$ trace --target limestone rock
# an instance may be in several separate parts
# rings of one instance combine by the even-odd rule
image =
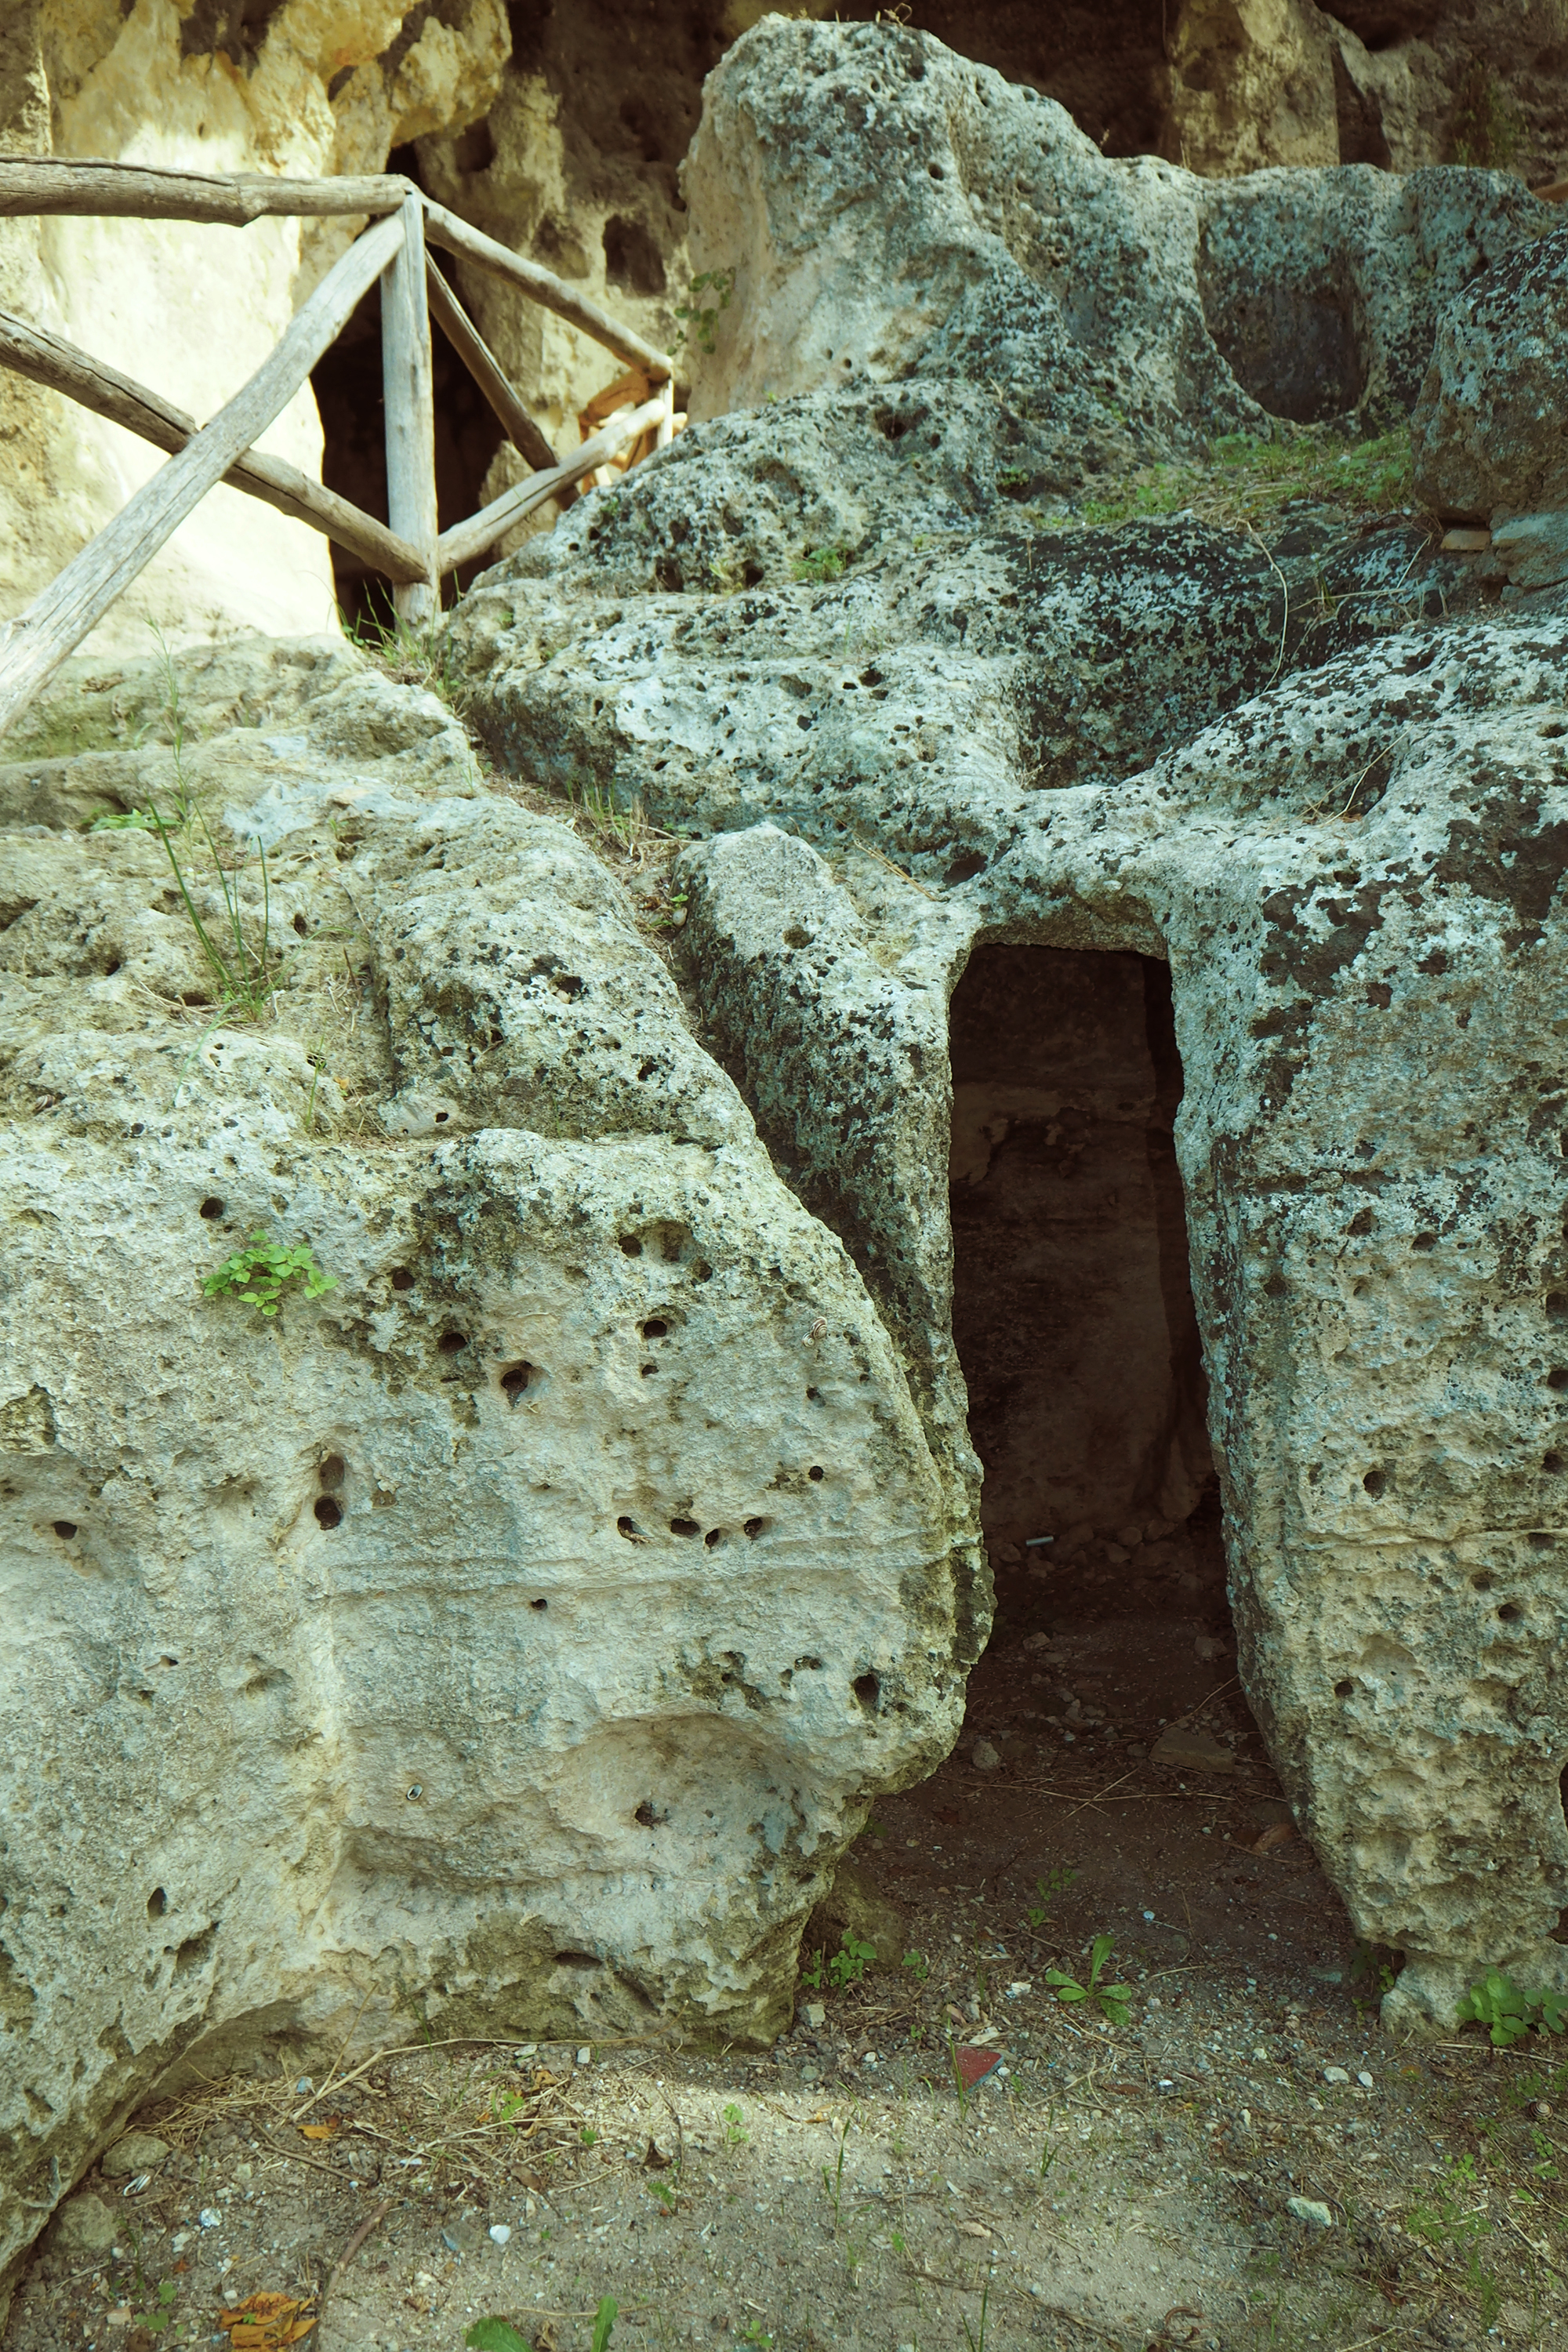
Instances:
[[[1568,509],[1568,436],[1563,428],[1563,385],[1568,367],[1568,228],[1557,228],[1493,263],[1446,308],[1412,426],[1417,492],[1443,515],[1489,522]]]
[[[55,2243],[65,2252],[102,2255],[112,2246],[119,2232],[120,2218],[110,2204],[96,2195],[85,2193],[70,2199],[61,2210],[54,2231]]]
[[[897,1351],[844,1247],[775,1175],[733,1085],[694,1041],[667,969],[637,931],[625,894],[574,834],[484,786],[462,731],[431,697],[372,676],[345,647],[252,646],[177,661],[163,666],[70,664],[0,766],[6,929],[0,935],[0,1087],[9,1256],[0,1397],[8,1654],[31,1663],[8,1683],[4,2013],[5,2262],[153,2084],[261,2054],[296,2069],[359,2032],[496,2031],[581,2039],[679,2016],[690,2031],[766,2040],[788,2016],[800,1928],[876,1793],[929,1772],[952,1743],[985,1614],[966,1496],[940,1475]],[[199,828],[176,828],[177,780],[232,852],[242,930],[261,946],[261,837],[277,993],[263,1023],[226,1015],[161,840],[137,825],[89,831],[95,809],[164,808],[194,903],[220,940],[224,902]],[[257,1231],[310,1247],[336,1286],[311,1301],[294,1285],[273,1321],[201,1283]],[[382,1111],[441,1077],[463,1131],[387,1135]]]
[[[1089,436],[1127,436],[1153,454],[1277,416],[1302,419],[1352,414],[1390,425],[1412,404],[1431,350],[1436,308],[1486,262],[1550,226],[1553,214],[1501,174],[1427,171],[1402,180],[1369,170],[1274,171],[1209,182],[1151,156],[1108,160],[1055,104],[898,25],[812,25],[770,16],[737,42],[710,78],[685,174],[694,268],[734,273],[734,299],[716,320],[713,356],[694,355],[692,414],[697,418],[827,384],[953,373],[1009,386],[1011,401]]]
[[[100,2161],[99,2169],[105,2179],[122,2179],[155,2168],[171,2152],[170,2144],[152,2133],[132,2131],[124,2136],[105,2151]]]

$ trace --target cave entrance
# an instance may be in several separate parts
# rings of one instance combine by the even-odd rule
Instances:
[[[1190,1278],[1184,1198],[1172,1133],[1183,1087],[1167,965],[1140,954],[988,946],[973,955],[952,1002],[953,1333],[970,1392],[970,1434],[984,1466],[982,1517],[997,1584],[997,1632],[971,1686],[970,1727],[1020,1753],[1051,1747],[1143,1757],[1162,1731],[1235,1673],[1219,1508],[1206,1432],[1206,1390]],[[1222,1729],[1244,1741],[1256,1737],[1246,1717]]]

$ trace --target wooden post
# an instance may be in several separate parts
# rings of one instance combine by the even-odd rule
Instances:
[[[674,415],[675,386],[673,379],[668,379],[663,388],[663,409],[656,430],[655,444],[656,450],[670,446],[674,437]]]
[[[402,205],[403,245],[382,278],[382,332],[389,521],[391,530],[419,551],[433,582],[437,581],[436,549],[438,531],[435,473],[433,383],[422,197],[414,193]],[[426,625],[439,608],[439,588],[424,583],[395,583],[393,601],[398,620],[410,629]]]

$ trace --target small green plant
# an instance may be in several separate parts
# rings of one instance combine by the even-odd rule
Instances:
[[[1507,2047],[1522,2038],[1532,2027],[1539,2032],[1562,2033],[1568,2020],[1568,2000],[1550,1990],[1538,1995],[1526,1992],[1501,1970],[1493,1969],[1471,1987],[1458,2007],[1458,2023],[1476,2021],[1488,2027],[1493,2046]]]
[[[799,1981],[803,1988],[813,1991],[821,1990],[824,1968],[824,1949],[819,1947],[813,1951],[808,1960],[803,1960],[800,1969]]]
[[[468,2330],[462,2340],[471,2352],[532,2352],[532,2347],[510,2322],[497,2315],[479,2318]]]
[[[302,1282],[304,1297],[314,1298],[337,1286],[336,1278],[318,1269],[308,1244],[285,1246],[272,1243],[263,1229],[257,1229],[247,1247],[232,1255],[216,1272],[202,1281],[203,1293],[211,1297],[232,1291],[241,1302],[255,1307],[264,1318],[276,1317],[285,1286],[297,1279]]]
[[[736,272],[732,269],[704,272],[691,279],[689,301],[676,307],[675,315],[679,324],[674,341],[678,346],[692,343],[710,356],[716,348],[716,333],[721,314],[730,307],[735,289]],[[706,294],[711,299],[705,303],[700,299]]]
[[[862,1980],[868,1965],[874,1965],[877,1959],[876,1947],[869,1942],[856,1937],[851,1930],[846,1929],[841,1937],[840,1949],[830,1958],[828,1964],[829,1981],[835,1990],[842,1990]]]
[[[988,2278],[983,2288],[978,2337],[972,2332],[966,2315],[963,2319],[965,2338],[969,2347],[969,2352],[984,2352],[988,2308],[989,2282]]]
[[[1453,162],[1458,165],[1505,171],[1515,160],[1521,144],[1522,126],[1518,113],[1509,100],[1489,63],[1475,58],[1458,87],[1454,110],[1449,121],[1449,138]]]
[[[434,613],[426,622],[412,625],[389,610],[384,616],[371,613],[362,620],[339,612],[343,632],[364,656],[395,682],[416,686],[432,692],[459,717],[462,713],[467,688],[453,662],[453,642],[447,626],[452,612]]]
[[[606,2295],[599,2303],[595,2315],[591,2343],[591,2352],[605,2352],[610,2341],[614,2325],[618,2315],[618,2305],[615,2298]]]
[[[646,2186],[666,2212],[672,2215],[679,2210],[679,2200],[677,2190],[669,2184],[658,2179],[651,2179],[647,2181]]]
[[[580,2144],[585,2147],[591,2147],[598,2143],[600,2137],[599,2131],[585,2124],[580,2130]]]
[[[1127,1984],[1109,1984],[1102,1982],[1103,1970],[1113,1944],[1113,1937],[1107,1932],[1095,1937],[1090,1948],[1090,1967],[1088,1984],[1080,1983],[1058,1969],[1046,1971],[1046,1982],[1056,1989],[1058,2000],[1063,2003],[1094,2002],[1110,2023],[1120,2026],[1126,2022],[1133,1990]]]
[[[205,817],[196,812],[212,859],[224,901],[223,948],[216,945],[197,910],[167,824],[154,801],[146,813],[166,852],[181,898],[209,966],[220,987],[220,1010],[237,1012],[243,1017],[260,1018],[274,991],[270,966],[269,881],[265,850],[258,838],[263,896],[262,929],[259,950],[252,947],[245,930],[237,878],[232,880],[222,862]]]
[[[163,2330],[174,2317],[174,2308],[179,2291],[178,2283],[171,2278],[160,2282],[154,2302],[146,2308],[133,2312],[132,2316],[139,2326],[154,2335]]]
[[[1076,1881],[1079,1873],[1074,1869],[1060,1864],[1047,1873],[1037,1877],[1035,1888],[1036,1901],[1026,1908],[1026,1917],[1030,1929],[1037,1931],[1051,1916],[1050,1907],[1054,1899],[1067,1892]]]
[[[738,2104],[731,2103],[726,2105],[721,2113],[725,2127],[725,2145],[734,2148],[749,2140],[750,2135],[744,2125],[743,2112]]]
[[[925,1956],[917,1949],[910,1949],[902,1957],[901,1967],[911,1974],[917,1984],[923,1985],[928,1979],[930,1972],[929,1963]]]
[[[836,2166],[830,2170],[826,2163],[820,2168],[825,2190],[833,2209],[836,2235],[841,2220],[843,2190],[843,2176],[847,2133],[858,2111],[853,2109],[841,2122]]]
[[[758,2347],[758,2352],[770,2352],[774,2340],[773,2335],[763,2330],[759,2320],[752,2318],[742,2332],[738,2341],[742,2344]]]
[[[841,576],[849,560],[847,551],[837,546],[806,551],[791,563],[791,577],[797,582],[816,585],[826,584]]]

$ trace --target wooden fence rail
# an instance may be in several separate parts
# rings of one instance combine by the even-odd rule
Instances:
[[[263,366],[206,425],[58,336],[0,311],[0,367],[46,385],[169,452],[170,459],[16,621],[0,630],[0,736],[211,488],[223,481],[322,532],[392,579],[397,616],[416,626],[434,614],[442,575],[486,553],[521,519],[552,499],[564,506],[579,480],[650,433],[659,447],[673,435],[674,362],[565,283],[459,220],[398,175],[304,181],[158,171],[112,163],[43,157],[0,160],[0,217],[45,214],[191,220],[240,227],[267,215],[372,218],[295,317]],[[640,372],[654,397],[620,410],[562,463],[426,250],[428,242],[497,273]],[[383,363],[388,471],[388,521],[384,523],[253,443],[293,397],[376,278],[382,279]],[[441,533],[436,502],[430,318],[432,311],[532,474],[476,514]]]

